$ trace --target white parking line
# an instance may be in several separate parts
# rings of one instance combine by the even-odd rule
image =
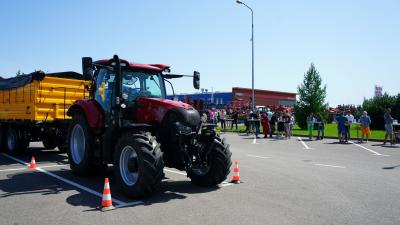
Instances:
[[[0,170],[0,172],[16,171],[21,170],[25,170],[29,168],[25,167],[23,168],[18,168],[8,169]]]
[[[381,154],[377,152],[367,148],[361,145],[355,143],[351,141],[349,141],[349,143],[353,144],[359,147],[372,153],[374,154],[372,155],[383,156],[389,156],[391,155],[387,155]]]
[[[305,149],[309,150],[313,148],[309,148],[307,144],[303,141],[301,137],[298,137],[298,140],[301,142]]]
[[[329,167],[338,168],[342,168],[343,169],[347,167],[342,166],[331,165],[323,164],[315,164],[313,165],[320,166]]]
[[[136,202],[131,202],[123,204],[117,205],[116,208],[121,208],[125,207],[138,205],[144,203],[141,201],[134,201]]]
[[[225,181],[223,182],[218,186],[223,187],[234,185],[232,184],[234,183],[227,182]]]
[[[69,164],[58,164],[56,165],[46,165],[42,166],[38,165],[38,167],[43,168],[47,168],[58,167],[62,167],[69,166]]]
[[[23,170],[27,170],[30,168],[26,167],[22,167],[24,168],[18,168],[6,169],[0,170],[0,172],[16,171]],[[41,168],[46,168],[59,167],[68,166],[68,164],[59,164],[55,165],[48,165],[42,166],[36,165]]]
[[[86,187],[75,182],[69,180],[50,172],[39,167],[35,169],[35,170],[43,173],[54,178],[55,178],[84,191],[99,197],[102,198],[102,193],[100,193],[92,189]],[[118,205],[136,204],[140,204],[144,202],[140,201],[138,201],[127,203],[117,199],[113,198],[113,200],[112,201]],[[21,160],[12,156],[6,155],[8,154],[1,153],[3,156],[8,158],[25,165],[26,165],[27,167],[28,163]]]
[[[177,174],[185,176],[187,176],[187,175],[185,172],[181,172],[168,169],[165,169],[164,167],[164,171],[165,171]]]
[[[266,159],[272,158],[270,157],[260,156],[248,154],[247,156],[252,157]]]
[[[183,172],[175,171],[176,170],[165,169],[164,167],[164,171],[165,171],[177,174],[182,175],[187,177],[187,173]],[[220,184],[218,185],[221,187],[231,186],[232,184],[232,183],[225,181]]]

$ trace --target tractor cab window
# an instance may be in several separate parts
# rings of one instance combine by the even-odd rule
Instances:
[[[125,70],[122,74],[122,96],[128,105],[132,104],[138,97],[161,98],[165,98],[164,89],[163,83],[160,74],[154,73],[150,73]]]
[[[110,112],[111,107],[112,95],[114,86],[115,74],[112,72],[108,70],[104,69],[100,69],[97,76],[96,83],[96,87],[95,98],[97,101],[102,107],[105,112]]]
[[[145,82],[146,91],[147,91],[150,93],[151,97],[156,98],[163,98],[162,91],[160,84],[160,81],[159,76],[155,75],[150,75],[146,77]]]

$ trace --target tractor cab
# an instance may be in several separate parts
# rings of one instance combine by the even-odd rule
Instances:
[[[143,99],[155,99],[168,105],[174,106],[177,104],[166,101],[166,94],[165,81],[169,82],[174,92],[172,84],[166,79],[171,79],[185,77],[193,77],[193,84],[196,89],[199,89],[200,75],[196,70],[193,76],[187,75],[169,74],[170,70],[169,66],[162,64],[144,64],[130,63],[117,57],[109,60],[100,60],[93,62],[91,58],[85,57],[83,60],[83,67],[84,77],[93,79],[91,91],[93,98],[100,104],[105,114],[112,113],[112,109],[117,107],[126,112],[132,112],[137,106],[138,100],[142,98],[141,102],[148,101]],[[133,115],[124,114],[131,118]],[[140,121],[144,123],[149,121]]]
[[[161,72],[148,70],[136,70],[130,67],[122,69],[121,74],[120,100],[121,104],[121,108],[128,109],[134,107],[136,100],[141,97],[148,98],[159,98],[163,99],[166,97],[166,93]],[[95,72],[95,84],[94,97],[101,105],[105,112],[110,111],[112,105],[115,105],[116,102],[111,102],[118,96],[116,92],[116,75],[115,71],[109,70],[106,68],[101,68]]]

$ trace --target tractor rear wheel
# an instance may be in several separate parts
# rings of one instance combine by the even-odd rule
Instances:
[[[219,137],[215,137],[212,143],[203,143],[203,145],[208,154],[206,162],[202,165],[194,166],[188,169],[188,175],[191,179],[192,183],[201,186],[214,186],[219,184],[224,181],[227,177],[230,171],[231,163],[232,165],[231,158],[232,154],[229,149],[229,145],[225,143],[225,141],[220,139]]]
[[[85,116],[81,114],[74,115],[68,131],[68,136],[67,140],[68,142],[67,147],[67,151],[70,167],[73,173],[77,175],[88,175],[94,173],[98,167],[93,163],[95,162],[93,154],[94,154],[94,136],[91,131],[86,120]]]
[[[155,138],[150,138],[146,135],[130,133],[127,133],[119,139],[118,143],[117,143],[114,155],[114,170],[116,179],[120,190],[127,196],[135,198],[148,196],[152,194],[164,176],[163,168],[164,164],[162,157],[162,153],[160,149],[160,145],[155,141]]]

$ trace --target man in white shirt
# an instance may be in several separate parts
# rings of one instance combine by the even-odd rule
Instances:
[[[350,131],[351,125],[354,121],[354,116],[350,113],[352,112],[348,111],[346,116],[344,117],[346,117],[348,121],[348,125],[345,125],[345,133],[347,138],[345,139],[348,140],[350,139]]]

